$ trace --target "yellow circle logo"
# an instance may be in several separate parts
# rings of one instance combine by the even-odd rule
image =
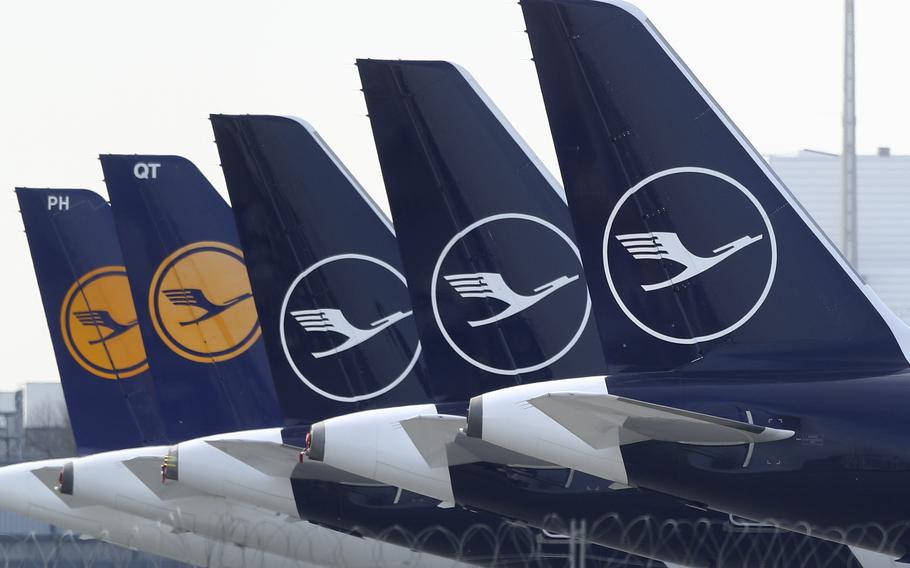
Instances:
[[[206,241],[192,244],[177,250],[163,261],[153,277],[149,294],[150,311],[155,329],[164,342],[174,351],[183,357],[197,362],[210,363],[228,360],[245,352],[259,337],[261,332],[242,253],[239,249],[223,243]]]
[[[61,309],[61,327],[65,345],[74,359],[90,373],[105,379],[122,379],[134,376],[149,369],[125,268],[121,266],[107,266],[89,272],[72,285],[64,298]]]

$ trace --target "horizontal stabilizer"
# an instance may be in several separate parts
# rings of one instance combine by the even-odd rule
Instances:
[[[267,475],[278,477],[290,477],[300,461],[300,455],[303,449],[285,444],[258,440],[207,440],[208,444],[216,448],[247,465]]]
[[[789,438],[794,435],[794,431],[762,427],[737,421],[607,394],[596,394],[576,392],[557,392],[530,399],[528,402],[594,448],[601,449],[613,446],[651,440],[703,445],[731,445],[770,442]]]
[[[41,481],[49,491],[59,498],[69,507],[76,508],[90,505],[91,503],[79,499],[70,495],[64,495],[57,490],[60,478],[61,466],[48,466],[31,470],[31,473]]]
[[[461,452],[452,456],[457,463],[450,463],[447,449],[463,430],[467,423],[464,417],[439,414],[441,415],[422,415],[401,421],[401,425],[421,455],[430,467],[445,467],[462,463],[469,463],[479,461],[467,451]]]
[[[449,415],[421,415],[401,422],[402,426],[422,456],[431,467],[442,467],[481,462],[529,466],[550,466],[551,464],[506,449],[477,438],[466,436],[463,431],[467,423],[464,417]]]
[[[140,456],[121,462],[125,467],[155,495],[162,500],[166,500],[199,495],[199,491],[178,483],[163,483],[161,473],[162,457],[152,456]]]
[[[207,443],[247,465],[269,476],[323,481],[359,485],[376,485],[375,481],[346,472],[317,461],[305,459],[301,462],[300,456],[303,449],[295,446],[259,440],[208,440]]]

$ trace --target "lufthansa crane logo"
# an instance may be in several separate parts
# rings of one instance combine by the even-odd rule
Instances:
[[[290,368],[304,384],[317,393],[332,400],[351,402],[377,397],[392,389],[405,379],[419,359],[421,349],[412,313],[405,278],[396,268],[377,258],[353,253],[332,256],[315,263],[299,274],[289,287],[283,302],[279,327],[281,343]]]
[[[162,262],[153,278],[149,294],[149,307],[155,329],[164,343],[180,356],[193,361],[207,363],[229,360],[245,352],[259,337],[261,332],[242,253],[237,247],[218,242],[199,242],[181,248],[170,255]]]
[[[336,355],[363,343],[399,321],[412,315],[412,311],[404,312],[400,311],[372,322],[365,328],[361,329],[351,324],[341,310],[335,309],[316,309],[312,310],[300,310],[290,312],[293,317],[307,332],[332,332],[344,338],[342,342],[336,346],[326,350],[311,353],[314,358],[320,358],[332,355]]]
[[[491,216],[473,223],[456,234],[443,249],[434,269],[431,285],[432,306],[437,325],[447,343],[465,361],[487,372],[503,375],[515,375],[534,371],[552,365],[572,349],[584,331],[590,312],[591,302],[582,275],[583,270],[578,249],[570,237],[549,221],[525,214],[508,213]]]
[[[618,201],[607,222],[603,243],[604,270],[609,288],[623,313],[642,330],[659,339],[673,343],[690,344],[718,339],[734,331],[747,322],[763,304],[773,283],[777,259],[776,239],[769,217],[755,196],[740,182],[722,173],[702,168],[684,167],[666,170],[648,177],[627,191]]]
[[[107,266],[89,272],[72,285],[64,298],[61,309],[61,329],[67,349],[80,366],[96,376],[107,379],[122,379],[132,377],[148,369],[146,354],[140,332],[126,272],[123,266]]]
[[[561,276],[550,282],[534,288],[529,295],[519,294],[510,288],[499,273],[481,273],[448,275],[443,277],[457,291],[462,298],[492,298],[500,301],[506,308],[491,317],[466,322],[471,327],[478,327],[495,323],[522,312],[536,304],[557,290],[577,280],[579,276]]]
[[[712,256],[702,257],[694,254],[685,247],[676,233],[668,232],[622,234],[616,237],[636,260],[670,260],[684,269],[677,274],[660,282],[651,284],[642,284],[642,289],[646,291],[657,290],[680,283],[695,277],[723,261],[730,256],[763,238],[761,234],[754,237],[744,236],[711,251]]]

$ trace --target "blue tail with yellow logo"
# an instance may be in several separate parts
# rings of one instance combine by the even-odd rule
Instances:
[[[358,60],[358,68],[408,280],[417,323],[436,389],[451,400],[466,400],[479,394],[518,383],[604,373],[606,366],[590,311],[591,303],[569,213],[559,185],[468,74],[449,62]]]
[[[270,426],[281,422],[268,363],[260,338],[261,330],[237,233],[229,206],[193,163],[173,155],[103,155],[101,162],[112,204],[117,229],[150,362],[157,381],[162,412],[173,440],[183,440],[210,434]]]
[[[88,190],[17,188],[17,195],[55,354],[77,448],[80,455],[168,442],[159,414],[155,391],[124,264],[109,205],[98,195]]]
[[[429,396],[419,340],[392,225],[310,126],[293,118],[270,116],[215,116],[211,118],[236,220],[242,239],[277,390],[288,424],[310,424],[322,419],[368,408],[427,402]]]
[[[521,0],[522,7],[557,154],[587,274],[604,349],[615,370],[686,370],[706,373],[798,371],[815,372],[886,371],[907,367],[910,333],[853,270],[645,16],[634,6],[618,0]]]

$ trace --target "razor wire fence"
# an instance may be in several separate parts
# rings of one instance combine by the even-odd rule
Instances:
[[[335,543],[307,536],[298,523],[287,522],[285,530],[274,530],[274,523],[264,535],[257,526],[227,525],[221,539],[211,535],[212,544],[200,555],[188,556],[192,564],[229,568],[318,565],[352,567],[397,566],[488,566],[568,568],[595,567],[664,567],[660,559],[675,566],[762,568],[766,567],[827,568],[886,568],[894,566],[889,556],[855,550],[831,540],[819,539],[773,526],[733,519],[723,527],[708,519],[693,522],[657,521],[645,515],[626,521],[611,513],[595,520],[547,518],[545,531],[507,520],[498,525],[478,524],[458,533],[441,526],[430,526],[414,531],[397,524],[375,532],[359,526],[349,530],[363,546],[351,548],[349,539]],[[0,568],[13,567],[104,567],[168,568],[187,565],[179,561],[141,552],[139,542],[123,547],[65,532],[46,534],[0,535]],[[828,539],[862,541],[868,550],[885,550],[906,533],[907,525],[888,526],[858,525],[845,532],[825,534]]]
[[[48,533],[40,534],[33,532],[28,534],[0,535],[0,566],[7,568],[116,568],[122,567],[139,568],[179,568],[187,565],[177,561],[92,539],[87,539],[69,532]]]

